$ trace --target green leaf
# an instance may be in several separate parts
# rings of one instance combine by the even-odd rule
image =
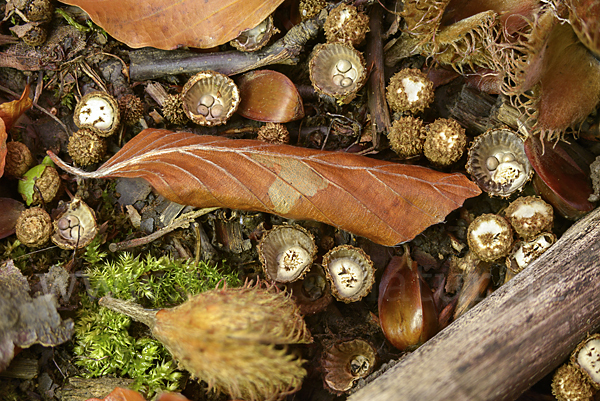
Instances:
[[[34,187],[36,180],[40,178],[44,172],[47,166],[53,167],[55,166],[51,159],[47,155],[43,160],[41,164],[33,167],[28,171],[24,175],[18,184],[18,192],[25,197],[26,204],[30,206],[33,201]]]

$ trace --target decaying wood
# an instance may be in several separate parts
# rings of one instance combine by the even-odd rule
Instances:
[[[349,401],[406,400],[512,400],[563,362],[579,341],[600,326],[600,262],[598,258],[600,243],[600,209],[596,209],[569,229],[554,246],[522,272],[418,349],[401,360],[389,370],[349,397]]]

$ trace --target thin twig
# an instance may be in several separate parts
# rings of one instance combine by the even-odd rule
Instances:
[[[110,243],[109,248],[110,252],[115,252],[139,246],[145,245],[179,228],[187,228],[196,218],[218,209],[216,206],[212,208],[205,208],[185,214],[180,217],[167,226],[145,237],[125,241],[118,243]]]

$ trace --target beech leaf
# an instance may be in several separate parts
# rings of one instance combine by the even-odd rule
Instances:
[[[3,176],[7,151],[6,143],[7,139],[7,132],[13,125],[16,120],[27,110],[32,107],[32,100],[29,98],[30,88],[27,84],[20,98],[21,99],[0,104],[0,130],[0,177]]]
[[[144,178],[164,197],[177,203],[199,207],[218,207],[266,212],[294,219],[319,221],[351,232],[383,245],[392,246],[412,239],[430,225],[442,222],[448,213],[461,206],[465,199],[480,194],[480,188],[460,173],[447,174],[419,166],[400,164],[348,153],[324,151],[243,139],[235,140],[212,136],[200,136],[185,132],[174,132],[162,129],[144,129],[95,172],[87,172],[67,165],[49,150],[48,154],[59,167],[73,174],[88,178]]]
[[[94,22],[116,39],[133,48],[139,48],[147,46],[168,50],[183,46],[202,48],[209,48],[226,43],[235,38],[243,31],[255,27],[272,13],[284,0],[142,0],[62,0],[60,2],[81,7]]]

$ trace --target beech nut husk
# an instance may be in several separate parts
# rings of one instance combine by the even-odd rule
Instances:
[[[378,310],[381,327],[386,338],[393,346],[402,351],[413,349],[422,344],[437,333],[439,325],[437,311],[430,288],[420,276],[416,262],[410,259],[407,250],[403,256],[394,256],[384,271],[379,287]]]

